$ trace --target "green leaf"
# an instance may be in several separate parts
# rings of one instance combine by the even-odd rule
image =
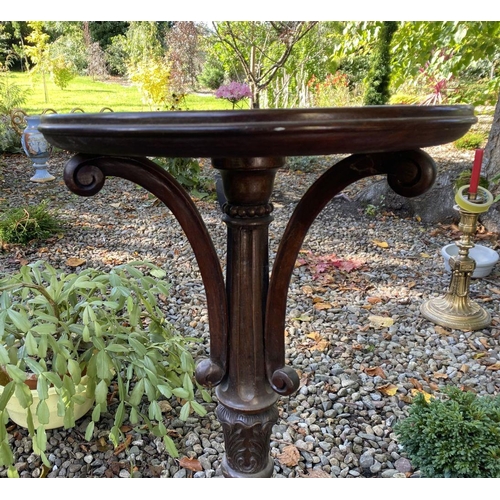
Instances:
[[[160,407],[158,403],[158,401],[152,401],[150,405],[149,406],[148,412],[148,416],[150,420],[154,420],[161,421],[162,419],[162,415]]]
[[[0,344],[0,365],[7,365],[10,361],[8,353],[4,346],[5,345]]]
[[[206,409],[196,401],[191,401],[191,406],[196,413],[200,416],[204,417],[207,413]]]
[[[71,405],[66,408],[66,410],[64,416],[64,428],[67,429],[72,428],[76,425],[75,420],[74,409],[72,405]]]
[[[81,371],[79,363],[76,360],[72,359],[68,359],[68,371],[71,376],[73,380],[74,384],[78,385],[80,383],[81,379]]]
[[[43,425],[39,425],[37,429],[35,438],[33,440],[33,444],[36,445],[37,450],[34,449],[35,453],[41,455],[41,453],[46,451],[47,442],[47,438],[45,429]]]
[[[41,324],[33,326],[31,330],[41,335],[42,334],[53,335],[56,331],[56,324],[46,323],[45,324]]]
[[[112,366],[111,360],[109,356],[104,349],[98,353],[96,358],[97,374],[98,378],[108,380],[112,378],[111,364]]]
[[[134,406],[130,409],[130,413],[129,418],[131,424],[134,425],[138,424],[139,420],[139,415],[137,410]]]
[[[85,343],[90,341],[90,331],[87,325],[85,325],[82,332],[82,337]]]
[[[38,356],[41,358],[45,358],[47,354],[48,341],[48,337],[51,333],[46,334],[42,333],[40,335],[38,349]]]
[[[37,389],[38,395],[41,400],[44,400],[48,398],[48,384],[46,378],[42,376],[39,376],[37,380]]]
[[[161,394],[167,398],[170,398],[172,395],[172,391],[169,386],[163,385],[158,385],[157,388],[160,392]]]
[[[137,353],[140,357],[145,357],[147,354],[147,350],[144,345],[132,337],[131,336],[128,340],[129,343],[132,347]]]
[[[42,376],[46,378],[54,387],[58,388],[58,389],[62,387],[62,381],[60,377],[56,374],[52,372],[48,371],[44,372],[43,372]]]
[[[194,398],[193,388],[193,384],[190,376],[186,373],[185,373],[183,377],[183,388],[187,390],[188,392],[188,396],[189,400]]]
[[[90,421],[86,429],[85,435],[85,439],[86,441],[90,441],[92,438],[93,433],[95,425],[94,421]]]
[[[139,405],[141,400],[144,393],[144,379],[140,379],[135,385],[132,391],[131,395],[129,399],[129,403],[133,406],[137,406]]]
[[[38,352],[37,343],[31,332],[28,332],[25,337],[25,344],[27,353],[31,356],[37,355]]]
[[[28,408],[33,402],[33,398],[30,390],[26,384],[22,383],[17,383],[15,389],[15,393],[16,397],[19,401],[20,405],[24,408]]]
[[[189,416],[190,410],[190,404],[191,403],[187,402],[182,406],[180,413],[179,418],[184,421],[186,421]]]
[[[50,419],[50,413],[46,400],[40,400],[36,410],[36,414],[40,424],[48,424]]]
[[[106,350],[111,352],[120,353],[128,353],[132,350],[128,347],[120,344],[111,344],[107,346],[106,345]]]
[[[162,279],[163,278],[166,276],[166,272],[163,270],[159,268],[154,269],[150,270],[150,274],[156,278]]]
[[[103,380],[101,380],[97,386],[95,390],[95,399],[97,404],[103,403],[105,404],[107,399],[108,391],[108,387],[107,383]]]
[[[14,457],[11,449],[7,441],[3,441],[1,442],[0,443],[0,466],[10,466],[14,461]],[[8,475],[10,476],[8,477],[14,477],[12,476]]]
[[[119,405],[117,409],[115,414],[114,425],[119,428],[122,424],[124,419],[125,411],[124,402],[122,401]]]
[[[0,425],[2,425],[1,423],[1,419],[2,415],[1,412],[3,412],[8,402],[14,393],[15,389],[15,381],[11,381],[3,388],[3,392],[0,396]]]
[[[189,397],[189,393],[186,389],[182,388],[176,388],[172,390],[172,393],[177,397],[182,399],[186,399]]]
[[[168,435],[164,435],[163,438],[164,445],[167,452],[172,458],[176,458],[180,455],[179,454],[174,442],[173,441]]]
[[[16,366],[14,365],[9,365],[9,363],[6,367],[7,372],[10,378],[16,382],[21,383],[25,381],[27,376],[25,372]]]
[[[92,421],[96,422],[99,421],[101,413],[101,406],[100,404],[96,404],[93,410],[92,415]]]
[[[17,329],[24,333],[28,332],[31,328],[31,324],[25,312],[21,313],[10,308],[7,312],[10,318]]]
[[[119,429],[115,426],[113,426],[110,432],[109,437],[115,447],[116,447],[119,445],[120,437],[121,434]]]

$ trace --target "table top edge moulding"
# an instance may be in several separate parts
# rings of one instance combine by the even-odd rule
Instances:
[[[385,175],[391,188],[401,196],[412,197],[424,193],[432,186],[436,177],[436,165],[424,148],[451,142],[463,136],[477,120],[472,106],[376,106],[353,108],[298,109],[43,115],[39,129],[51,144],[76,153],[65,166],[64,179],[70,191],[83,196],[92,196],[98,193],[108,177],[120,177],[142,186],[165,204],[180,224],[194,252],[206,294],[210,334],[210,356],[197,362],[196,378],[199,383],[215,388],[218,401],[216,414],[222,425],[226,452],[221,467],[224,476],[246,478],[271,477],[275,469],[269,446],[273,426],[278,420],[277,401],[280,395],[290,395],[300,387],[297,373],[285,363],[285,323],[288,289],[297,257],[308,230],[331,199],[349,185],[368,176]],[[223,187],[222,220],[227,228],[226,272],[225,276],[211,237],[194,202],[177,180],[147,157],[211,157],[213,167],[219,171]],[[275,177],[286,164],[286,156],[347,155],[328,168],[307,190],[296,205],[279,243],[271,274],[269,270],[269,226],[273,219],[272,195]]]
[[[477,121],[471,106],[372,106],[352,108],[329,108],[204,111],[42,115],[39,129],[53,145],[69,151],[94,154],[177,157],[243,157],[321,155],[340,153],[363,153],[401,150],[428,147],[450,142],[460,137]]]

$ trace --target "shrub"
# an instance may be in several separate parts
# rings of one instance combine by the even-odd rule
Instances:
[[[76,72],[74,68],[71,64],[67,62],[63,56],[59,56],[51,61],[51,75],[55,84],[62,90],[66,88],[71,80],[76,76]]]
[[[0,219],[0,240],[5,243],[18,244],[25,245],[34,240],[44,240],[56,233],[61,231],[61,226],[57,219],[47,210],[47,204],[44,202],[34,206],[13,208],[4,213]]]
[[[476,132],[472,131],[473,132],[469,132],[459,139],[454,142],[455,147],[459,149],[474,150],[479,148],[483,145],[486,140],[486,138],[484,134],[480,132]]]
[[[478,396],[470,392],[463,392],[453,386],[445,390],[446,397],[442,399],[433,399],[428,403],[422,394],[418,395],[410,407],[409,416],[394,426],[399,441],[415,467],[419,468],[424,477],[487,478],[500,477],[500,397]]]
[[[193,158],[155,158],[154,161],[169,173],[188,191],[194,196],[198,198],[203,198],[207,196],[215,189],[213,179],[206,176],[202,175],[201,167],[199,161]]]
[[[15,131],[11,125],[11,121],[9,117],[0,114],[0,153],[5,152],[13,153],[17,153],[22,151],[20,135]]]
[[[168,106],[171,93],[170,90],[170,69],[164,61],[160,60],[145,60],[129,67],[129,77],[133,84],[136,85],[142,97],[143,102],[151,108],[159,109]]]
[[[360,105],[362,104],[362,96],[360,90],[360,85],[352,85],[345,73],[338,71],[334,74],[328,74],[323,81],[320,81],[313,75],[307,84],[312,96],[314,106],[319,107],[338,107]]]

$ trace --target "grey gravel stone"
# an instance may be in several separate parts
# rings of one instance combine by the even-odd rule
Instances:
[[[420,477],[396,439],[393,426],[408,415],[408,401],[417,383],[436,396],[447,385],[471,386],[479,395],[499,395],[500,387],[497,372],[486,368],[500,362],[500,275],[497,267],[487,280],[472,280],[472,298],[491,297],[495,300],[480,302],[492,315],[492,326],[476,333],[453,330],[445,335],[420,315],[420,303],[428,298],[441,296],[447,289],[450,277],[444,270],[439,250],[456,235],[445,228],[424,226],[416,217],[380,212],[370,218],[360,204],[336,198],[325,207],[305,239],[301,249],[318,257],[336,254],[340,259],[361,261],[363,267],[346,273],[334,268],[319,274],[309,265],[297,266],[290,282],[286,323],[286,360],[304,376],[298,393],[279,400],[280,417],[273,428],[271,453],[276,477],[299,477],[316,467],[336,478],[389,477]],[[3,270],[17,270],[21,258],[31,262],[43,258],[62,268],[68,256],[86,258],[86,265],[109,270],[110,265],[137,259],[151,260],[165,269],[173,285],[164,307],[170,320],[182,335],[201,340],[191,346],[197,359],[209,355],[207,306],[197,264],[182,232],[165,208],[147,201],[142,190],[137,190],[124,180],[110,179],[99,194],[90,199],[73,196],[60,182],[37,186],[26,183],[25,161],[23,168],[10,166],[1,179],[7,205],[20,205],[28,195],[33,203],[46,198],[59,209],[69,228],[62,238],[46,244],[49,254],[40,246],[1,252],[0,261]],[[181,402],[171,400],[172,410],[164,414],[164,423],[172,432],[181,457],[197,458],[203,471],[190,472],[169,456],[161,439],[132,429],[132,445],[117,456],[107,438],[115,415],[107,414],[96,426],[95,439],[88,444],[83,438],[90,416],[78,422],[76,430],[48,430],[47,455],[52,466],[47,477],[128,477],[132,477],[218,478],[224,450],[222,428],[215,415],[215,404],[202,403],[208,411],[206,417],[190,416],[186,423],[179,419]],[[341,158],[329,157],[315,171],[302,173],[278,172],[273,197],[275,204],[269,242],[271,266],[283,231],[300,197],[325,168]],[[23,477],[39,477],[43,468],[40,459],[33,454],[24,429],[16,429],[16,466]],[[222,259],[225,254],[226,235],[217,203],[209,201],[196,202]],[[471,164],[474,154],[443,147],[428,149],[440,166]],[[295,445],[301,454],[298,465],[289,466],[279,460],[285,446]],[[51,170],[60,180],[67,154],[57,152],[51,160]],[[393,326],[377,328],[369,317],[393,318]],[[347,188],[345,193],[353,200],[369,179]],[[394,384],[398,390],[392,397],[383,392],[383,385]],[[313,299],[332,305],[331,309],[317,310]],[[325,345],[314,345],[313,331],[319,334]],[[375,240],[389,242],[389,248],[377,247]],[[0,477],[6,477],[6,470],[0,467]],[[303,289],[312,286],[313,295]],[[214,173],[205,166],[207,176]],[[102,448],[102,438],[109,448]]]

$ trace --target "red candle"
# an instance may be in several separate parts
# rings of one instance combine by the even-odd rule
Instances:
[[[476,149],[474,162],[471,176],[469,188],[469,195],[476,195],[479,183],[483,155],[484,149]]]

